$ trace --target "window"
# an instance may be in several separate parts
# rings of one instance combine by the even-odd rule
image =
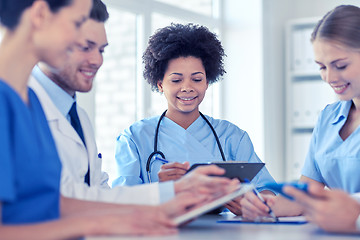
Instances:
[[[98,148],[103,156],[103,168],[110,176],[109,184],[113,181],[116,174],[115,150],[116,138],[122,131],[136,121],[146,117],[161,114],[167,107],[165,98],[159,93],[153,92],[142,76],[143,67],[141,58],[149,37],[157,29],[168,25],[172,22],[183,23],[191,22],[203,25],[218,33],[220,28],[218,1],[210,0],[188,0],[174,3],[170,0],[148,0],[116,1],[104,0],[110,15],[106,27],[109,44],[104,53],[104,63],[96,76],[95,103],[95,131]],[[201,111],[209,115],[216,115],[218,111],[219,88],[216,84],[208,89],[207,94],[201,106]]]
[[[122,129],[136,120],[136,39],[136,15],[129,12],[114,8],[109,8],[108,10],[111,17],[106,24],[109,46],[105,49],[104,58],[104,62],[97,75],[96,80],[95,103],[95,123],[96,137],[99,150],[102,154],[104,159],[103,168],[112,176],[115,170],[114,166],[115,162],[114,157],[114,146],[116,137]]]
[[[176,7],[190,11],[191,11],[196,14],[201,14],[212,17],[213,12],[215,12],[219,9],[217,9],[213,6],[215,3],[215,1],[207,0],[195,0],[197,1],[189,0],[176,1],[172,0],[156,0],[159,2],[165,3]]]

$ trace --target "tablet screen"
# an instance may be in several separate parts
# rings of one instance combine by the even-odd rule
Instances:
[[[196,206],[192,209],[185,213],[175,218],[174,217],[174,222],[178,225],[188,221],[208,212],[220,206],[221,206],[235,198],[245,194],[245,193],[254,189],[254,185],[250,184],[241,184],[238,189],[232,192],[212,200],[208,202],[206,202],[201,205]]]
[[[246,182],[245,179],[252,180],[263,167],[266,164],[262,163],[254,163],[235,161],[218,161],[220,162],[215,162],[203,163],[193,164],[188,171],[188,172],[199,166],[213,164],[215,164],[220,167],[225,169],[226,171],[224,175],[222,175],[231,179],[236,178],[238,178],[240,182]]]

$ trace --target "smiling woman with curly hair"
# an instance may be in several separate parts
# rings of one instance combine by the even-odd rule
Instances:
[[[152,90],[164,94],[168,104],[168,109],[160,116],[153,117],[136,122],[117,137],[116,156],[118,167],[118,177],[112,185],[132,185],[158,181],[162,182],[179,179],[184,175],[192,164],[216,161],[224,161],[235,160],[249,162],[261,162],[254,151],[252,143],[247,133],[228,121],[213,118],[202,114],[199,110],[199,106],[204,98],[208,85],[218,81],[225,74],[224,65],[224,50],[216,35],[203,26],[192,24],[170,24],[172,25],[159,29],[149,40],[148,46],[143,56],[143,61],[145,65],[144,77],[151,86]],[[265,167],[264,167],[252,182],[258,187],[260,191],[264,190],[264,183],[274,181]],[[237,214],[241,213],[239,202],[235,201],[226,206],[232,211]]]
[[[207,82],[211,84],[219,80],[221,76],[223,76],[225,72],[223,64],[223,59],[225,55],[224,50],[220,42],[217,38],[215,34],[210,32],[206,27],[192,24],[185,25],[179,24],[171,24],[170,26],[160,29],[150,38],[148,46],[143,56],[143,61],[145,65],[144,77],[152,87],[153,90],[159,91],[157,84],[164,76],[164,74],[170,60],[175,58],[192,56],[201,59],[203,65],[205,69]]]

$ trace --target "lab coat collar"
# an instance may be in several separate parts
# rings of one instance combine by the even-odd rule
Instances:
[[[29,82],[29,87],[31,87],[34,91],[38,97],[40,101],[47,118],[49,124],[54,124],[58,130],[71,139],[72,139],[80,144],[84,144],[81,139],[77,133],[68,121],[58,109],[53,102],[50,97],[34,76],[31,76]],[[87,134],[84,130],[84,135],[85,139],[87,138]],[[66,120],[66,124],[62,122]]]

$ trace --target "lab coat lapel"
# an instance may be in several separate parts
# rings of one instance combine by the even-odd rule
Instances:
[[[30,87],[34,90],[40,101],[47,118],[49,125],[52,125],[56,127],[56,129],[64,135],[76,142],[83,145],[83,143],[81,139],[71,125],[66,123],[67,119],[63,116],[54,104],[49,96],[46,92],[44,88],[39,84],[33,76],[31,76],[30,79],[29,83],[29,87]]]
[[[79,107],[78,108],[78,113],[81,125],[82,125],[83,132],[86,144],[87,149],[96,149],[95,135],[93,130],[93,126],[92,126],[87,114],[83,108]],[[89,152],[91,152],[90,150]],[[95,154],[96,156],[96,153]]]

